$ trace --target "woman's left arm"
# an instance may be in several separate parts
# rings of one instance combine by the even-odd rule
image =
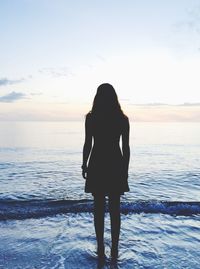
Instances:
[[[128,176],[128,170],[130,158],[130,152],[129,139],[129,135],[130,127],[128,117],[124,122],[124,124],[122,134],[122,150],[123,154],[124,168],[124,173],[125,171],[127,178]]]
[[[85,140],[83,148],[83,156],[82,173],[82,177],[86,179],[87,175],[87,163],[90,153],[92,146],[92,135],[91,124],[91,120],[87,114],[85,122]]]

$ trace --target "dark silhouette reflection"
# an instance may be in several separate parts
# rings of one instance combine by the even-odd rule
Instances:
[[[118,256],[118,246],[120,230],[120,196],[129,191],[128,180],[128,170],[130,154],[129,141],[129,122],[128,117],[124,114],[118,101],[117,95],[112,85],[106,83],[99,86],[93,102],[92,110],[86,115],[85,126],[85,141],[83,149],[83,155],[82,176],[86,179],[85,186],[85,192],[92,193],[94,200],[94,221],[97,243],[97,253],[100,260],[105,259],[104,246],[104,220],[106,196],[108,196],[109,208],[111,223],[111,236],[112,240],[111,255],[112,259],[116,260]],[[120,136],[122,139],[122,150],[120,147]]]

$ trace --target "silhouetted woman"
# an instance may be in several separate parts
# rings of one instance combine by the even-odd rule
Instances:
[[[85,193],[91,193],[94,197],[94,221],[97,243],[97,252],[99,258],[105,258],[104,247],[104,224],[105,202],[105,196],[108,196],[109,200],[109,209],[111,221],[111,235],[112,239],[111,256],[113,259],[117,259],[118,255],[118,245],[120,230],[120,226],[121,222],[120,217],[120,195],[121,195],[129,191],[128,180],[128,170],[130,154],[129,141],[129,122],[128,118],[121,109],[117,95],[112,85],[106,83],[99,86],[93,102],[92,110],[86,115],[85,126],[85,141],[83,149],[83,155],[82,176],[86,179],[85,186]],[[122,136],[122,152],[119,144],[120,138]]]

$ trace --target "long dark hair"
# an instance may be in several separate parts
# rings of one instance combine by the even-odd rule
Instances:
[[[90,112],[89,113],[93,115],[96,118],[106,118],[111,116],[112,118],[115,117],[126,117],[121,108],[116,92],[114,88],[111,84],[107,83],[103,83],[105,84],[101,84],[97,89],[96,95],[95,95],[92,108]]]

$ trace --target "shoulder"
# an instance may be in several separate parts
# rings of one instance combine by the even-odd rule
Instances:
[[[88,112],[85,116],[86,121],[90,121],[92,118],[92,113],[90,112]]]
[[[122,121],[124,124],[128,124],[129,123],[129,119],[127,115],[123,114],[122,117]]]
[[[92,121],[92,119],[93,117],[91,112],[88,112],[85,116],[85,122],[87,125],[91,125]]]
[[[129,119],[127,115],[123,114],[123,117],[124,121],[129,122]]]
[[[121,120],[122,124],[122,128],[125,129],[129,129],[129,120],[128,116],[124,115],[122,117],[122,122]]]

